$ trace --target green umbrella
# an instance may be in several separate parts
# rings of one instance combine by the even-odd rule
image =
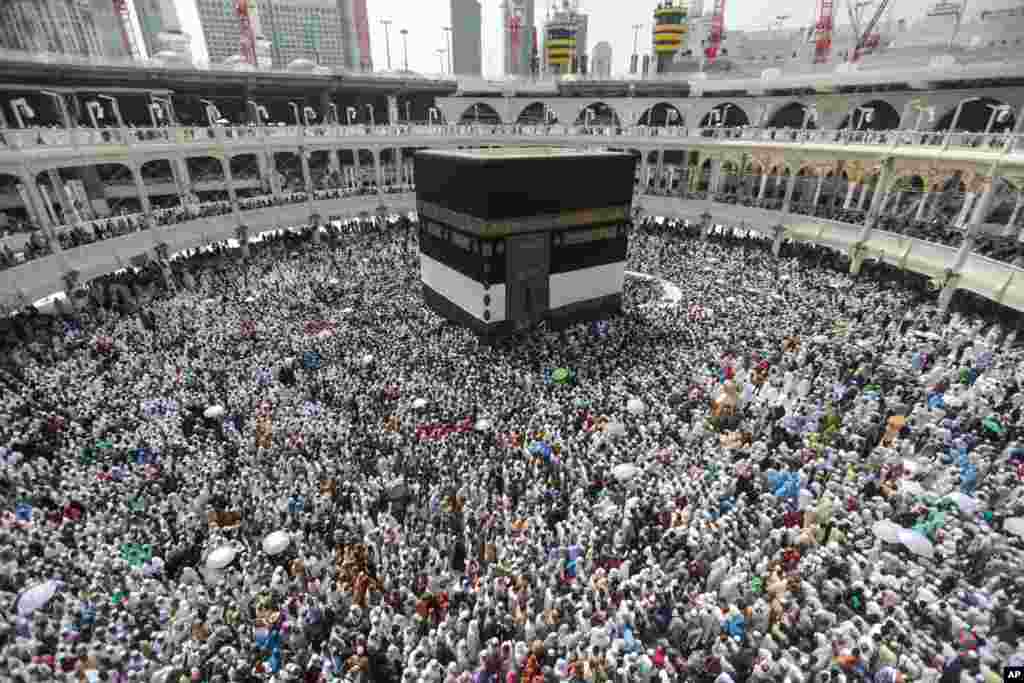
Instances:
[[[982,424],[987,429],[999,435],[1003,434],[1005,430],[1004,426],[995,418],[990,417],[983,420]]]
[[[564,384],[570,381],[572,374],[570,370],[564,367],[555,369],[552,374],[552,382],[559,384]]]

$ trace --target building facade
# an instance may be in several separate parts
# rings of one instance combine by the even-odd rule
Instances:
[[[262,39],[269,41],[269,54],[272,67],[282,69],[297,59],[305,59],[326,67],[351,68],[353,56],[362,53],[362,41],[354,27],[347,31],[343,6],[361,5],[363,9],[362,20],[366,25],[365,0],[339,0],[335,4],[321,0],[249,0],[249,18],[256,41],[257,59],[262,64],[265,60],[260,57]],[[241,45],[241,22],[236,10],[236,3],[231,0],[196,0],[210,62],[217,65],[239,54]],[[369,46],[367,36],[365,48],[368,54]]]
[[[481,27],[482,18],[480,1],[476,0],[451,0],[452,51],[453,49],[452,61],[454,73],[458,75],[480,76],[482,72]]]
[[[102,58],[123,58],[129,55],[120,22],[109,0],[4,0],[0,5],[0,48]]]
[[[180,34],[182,26],[173,0],[134,0],[137,15],[142,36],[142,42],[148,57],[153,58],[167,47],[166,34]]]
[[[539,55],[537,49],[535,6],[534,0],[503,0],[501,16],[502,20],[503,70],[506,76],[528,76],[539,71]]]
[[[611,78],[613,53],[610,43],[606,41],[601,41],[595,45],[592,56],[590,66],[591,72],[595,77],[600,78],[607,79]]]

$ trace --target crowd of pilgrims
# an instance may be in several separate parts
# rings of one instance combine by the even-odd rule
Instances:
[[[4,320],[0,338],[0,672],[12,681],[223,683],[227,681],[634,682],[654,681],[840,683],[999,681],[1003,665],[1024,662],[1021,640],[1022,393],[1020,318],[958,294],[951,315],[936,311],[928,282],[871,262],[854,278],[842,255],[790,242],[774,258],[769,236],[718,228],[708,235],[680,222],[643,217],[631,229],[627,269],[656,279],[627,275],[622,315],[565,329],[539,329],[490,347],[422,305],[415,219],[333,220],[315,240],[310,227],[281,231],[251,244],[246,257],[224,244],[94,280],[55,316],[29,310]]]

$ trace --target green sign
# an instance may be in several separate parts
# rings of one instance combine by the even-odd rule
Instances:
[[[321,29],[321,22],[319,14],[309,14],[304,21],[304,40],[306,48],[314,51],[318,51],[320,47]]]

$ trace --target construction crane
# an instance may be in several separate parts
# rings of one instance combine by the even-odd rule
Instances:
[[[870,20],[858,37],[855,46],[850,55],[850,62],[854,62],[858,61],[863,51],[868,48],[874,48],[878,46],[880,41],[880,35],[874,32],[882,16],[890,4],[891,0],[879,0],[878,4]]]
[[[708,41],[708,45],[705,51],[705,55],[709,64],[713,63],[718,55],[722,40],[724,31],[724,14],[725,0],[715,0],[714,5]]]
[[[127,0],[113,0],[113,7],[121,22],[122,41],[127,52],[130,57],[135,58],[141,56],[136,45],[134,38],[134,32],[131,21],[131,11]]]
[[[833,27],[833,0],[819,0],[815,36],[815,52],[814,63],[826,63],[829,61],[831,54]]]

